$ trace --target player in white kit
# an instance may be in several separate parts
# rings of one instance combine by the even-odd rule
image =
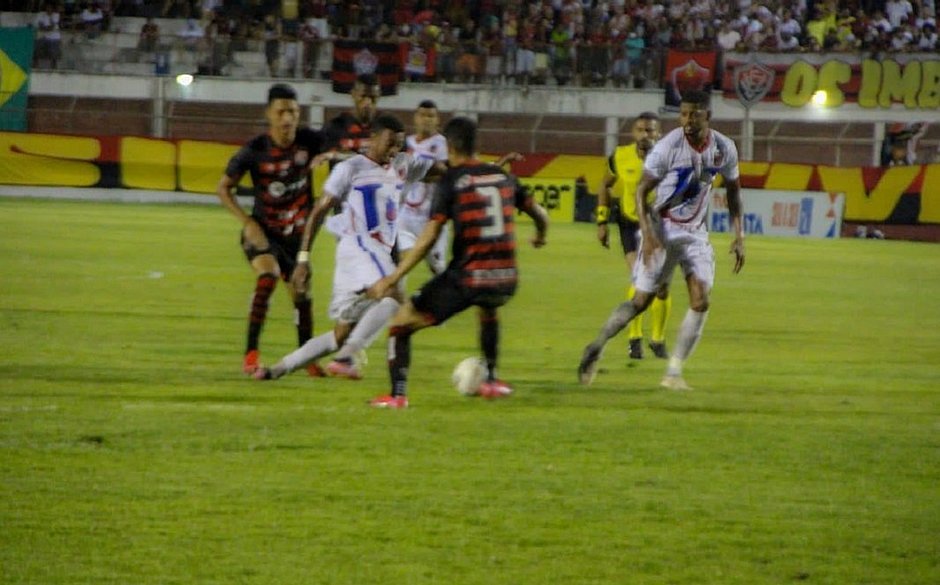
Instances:
[[[670,132],[656,144],[645,160],[643,177],[638,184],[636,195],[641,237],[640,253],[634,266],[633,276],[636,293],[633,298],[617,307],[602,328],[596,339],[585,348],[578,369],[579,381],[587,385],[593,381],[604,346],[636,316],[646,309],[660,287],[669,283],[676,265],[680,266],[686,278],[690,299],[689,308],[683,321],[661,386],[678,390],[691,390],[682,377],[682,367],[700,338],[709,306],[709,294],[714,282],[714,253],[708,238],[706,215],[714,179],[719,175],[723,177],[734,234],[731,252],[735,254],[734,274],[744,266],[745,254],[737,148],[732,140],[709,127],[710,112],[709,93],[691,90],[682,96],[680,107],[680,127]],[[655,188],[655,198],[651,204],[647,202],[647,194]]]
[[[260,368],[253,377],[264,380],[278,378],[342,347],[344,352],[353,355],[371,342],[397,310],[401,301],[401,292],[396,289],[378,301],[367,299],[362,293],[377,281],[393,272],[395,268],[391,253],[397,237],[397,222],[401,184],[418,181],[426,175],[433,165],[430,159],[416,159],[400,152],[404,145],[404,126],[393,116],[379,116],[373,123],[368,155],[358,154],[336,165],[325,182],[323,192],[311,214],[313,241],[329,211],[337,207],[342,211],[329,219],[329,231],[337,236],[332,297],[328,312],[335,325],[333,330],[313,338],[270,368]],[[351,378],[361,377],[354,365],[334,362],[327,367],[328,373]]]
[[[414,182],[403,185],[399,219],[398,250],[402,256],[415,245],[416,240],[428,222],[433,195],[434,185],[422,182]],[[422,158],[442,162],[447,160],[447,146],[445,138],[438,131],[440,119],[436,104],[430,100],[424,100],[418,106],[414,115],[415,134],[406,137],[406,151],[416,158]],[[446,266],[446,253],[449,241],[449,225],[445,228],[431,248],[425,259],[431,271],[435,274],[441,273]]]

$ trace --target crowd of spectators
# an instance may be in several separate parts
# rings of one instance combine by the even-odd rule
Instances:
[[[213,73],[220,73],[236,51],[257,47],[263,51],[271,77],[298,71],[309,77],[319,76],[316,65],[321,42],[339,38],[387,41],[402,44],[406,79],[481,82],[542,82],[644,86],[647,79],[658,79],[666,48],[780,52],[937,52],[939,48],[934,0],[601,0],[400,0],[107,0],[92,2],[61,0],[36,15],[37,39],[51,46],[60,27],[79,27],[90,39],[108,28],[112,16],[175,18],[181,23],[177,31],[159,31],[151,19],[140,37],[140,50],[157,50],[161,35],[170,35],[192,50],[204,53]],[[26,10],[40,10],[41,2],[26,2]],[[36,55],[49,53],[43,45]]]

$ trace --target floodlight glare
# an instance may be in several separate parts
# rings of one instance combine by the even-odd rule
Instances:
[[[812,94],[812,103],[817,106],[824,106],[827,102],[827,92],[824,90],[818,90]]]
[[[176,77],[176,83],[183,87],[187,87],[193,83],[194,79],[193,75],[186,73],[180,74]]]

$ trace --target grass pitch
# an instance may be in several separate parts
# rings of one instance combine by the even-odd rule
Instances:
[[[590,225],[554,225],[545,250],[521,249],[523,287],[502,313],[502,375],[516,386],[516,396],[498,403],[460,397],[448,384],[452,365],[476,352],[476,326],[472,313],[414,337],[411,410],[398,412],[373,411],[364,402],[387,388],[382,342],[372,347],[364,381],[312,380],[298,373],[269,385],[248,381],[239,371],[252,277],[240,252],[236,223],[221,208],[0,200],[0,575],[2,584],[557,584],[940,584],[940,303],[940,246],[899,242],[749,238],[745,271],[733,277],[726,236],[713,237],[719,265],[711,312],[701,344],[685,369],[694,393],[672,393],[656,387],[665,364],[651,358],[628,364],[623,336],[610,344],[594,387],[574,384],[579,353],[623,295],[626,274],[618,252],[601,249]],[[287,293],[277,291],[261,346],[267,362],[295,347]],[[333,245],[323,238],[315,249],[316,332],[326,329]],[[669,342],[685,310],[685,288],[677,281]],[[408,281],[411,290],[427,277],[420,269]]]

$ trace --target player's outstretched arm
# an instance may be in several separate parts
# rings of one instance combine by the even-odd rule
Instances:
[[[522,161],[526,158],[520,153],[514,151],[508,153],[504,155],[494,163],[498,166],[502,167],[512,162]]]
[[[726,181],[726,189],[727,203],[731,220],[732,226],[735,236],[729,252],[735,254],[735,263],[733,269],[733,273],[738,274],[743,267],[745,262],[745,254],[744,235],[742,217],[742,203],[740,193],[740,184],[738,179],[731,181]]]
[[[447,219],[431,217],[417,239],[414,245],[401,260],[393,273],[379,280],[365,292],[368,297],[374,299],[380,299],[387,296],[389,290],[396,286],[398,282],[414,268],[427,254],[430,249],[437,240]]]

